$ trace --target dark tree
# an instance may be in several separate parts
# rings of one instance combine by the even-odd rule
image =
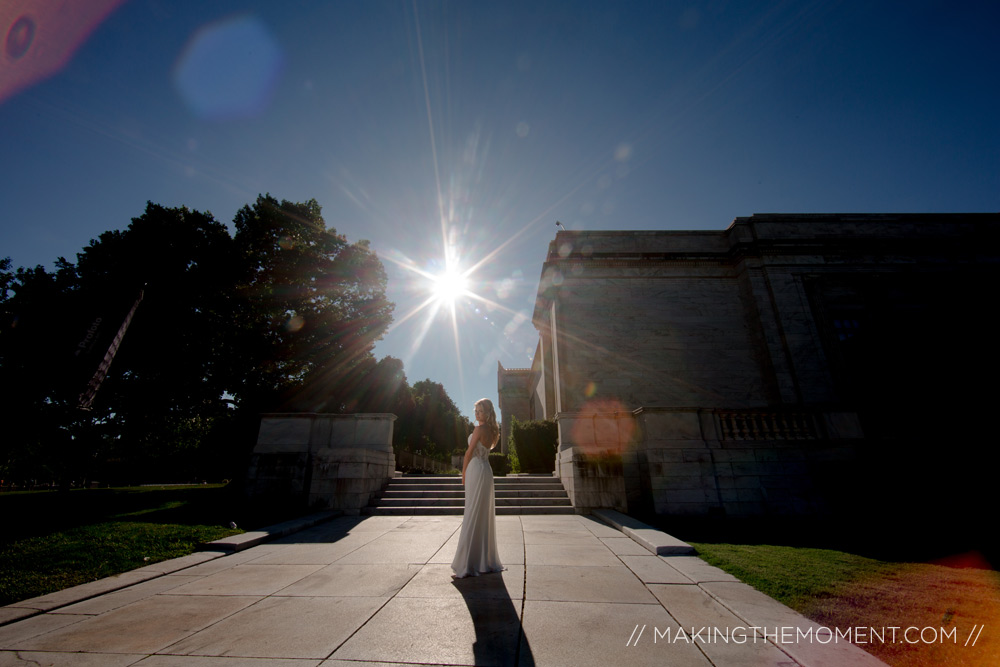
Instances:
[[[209,214],[152,205],[124,231],[107,231],[78,253],[76,265],[60,258],[53,273],[39,267],[10,272],[10,261],[0,262],[0,387],[6,432],[0,444],[0,477],[85,479],[90,471],[128,481],[154,477],[190,478],[195,475],[219,474],[222,465],[232,466],[253,442],[260,411],[280,409],[342,411],[359,401],[377,402],[374,379],[402,373],[401,364],[375,364],[370,351],[390,323],[392,306],[385,298],[385,272],[366,242],[351,244],[326,226],[316,201],[297,204],[264,196],[235,215],[235,237]],[[76,410],[79,397],[140,291],[144,295],[90,413]],[[400,389],[398,399],[405,408],[408,394]]]
[[[406,377],[402,361],[388,355],[377,362],[371,360],[363,364],[363,374],[352,378],[342,386],[341,395],[347,397],[343,402],[346,412],[388,413],[396,415],[393,433],[393,447],[412,450],[414,442],[409,425],[413,420],[415,408],[415,401]]]
[[[226,374],[227,336],[231,320],[228,294],[232,276],[232,241],[225,227],[208,214],[181,208],[166,208],[150,203],[141,217],[134,219],[125,232],[105,232],[78,255],[77,271],[85,302],[115,311],[109,334],[114,332],[142,289],[144,296],[120,348],[97,403],[115,416],[121,443],[114,457],[120,464],[118,473],[127,477],[152,469],[169,478],[183,478],[194,474],[203,436],[216,419],[225,419],[226,407],[220,400],[231,379]],[[97,353],[104,354],[103,343]]]
[[[0,305],[4,304],[9,297],[10,289],[14,283],[15,274],[11,270],[12,262],[10,257],[0,259]]]
[[[473,428],[472,422],[462,414],[440,383],[425,379],[414,384],[412,390],[415,405],[412,419],[404,426],[408,442],[414,443],[412,448],[419,449],[433,443],[435,451],[442,454],[449,454],[455,449],[465,449],[467,445],[467,437]]]
[[[43,267],[21,268],[12,274],[5,268],[6,296],[3,300],[0,324],[0,417],[4,423],[4,437],[0,439],[0,477],[8,482],[28,479],[52,479],[59,474],[58,463],[69,438],[65,426],[72,414],[65,399],[67,384],[60,381],[65,372],[73,367],[72,340],[62,319],[71,300],[74,277],[61,259],[57,273],[49,273]]]
[[[349,397],[345,402],[350,412],[375,412],[392,413],[400,417],[410,414],[414,408],[414,399],[405,374],[402,361],[391,356],[387,356],[377,362],[370,360],[364,364],[363,374],[356,381],[345,384],[344,391]]]
[[[391,321],[392,303],[385,299],[386,276],[382,265],[365,240],[352,244],[325,224],[315,199],[304,203],[280,202],[267,195],[240,210],[235,217],[235,244],[239,267],[236,290],[238,331],[235,346],[241,353],[230,360],[241,367],[230,374],[239,381],[230,390],[238,399],[261,410],[278,409],[336,412],[346,411],[351,396],[346,390],[362,373],[376,341],[380,339]]]
[[[227,320],[225,292],[232,271],[225,265],[233,244],[225,227],[206,214],[148,204],[144,215],[134,219],[126,230],[104,232],[78,254],[76,266],[61,258],[53,275],[38,267],[18,272],[9,305],[14,326],[3,332],[2,370],[6,386],[19,387],[4,407],[18,410],[23,417],[12,421],[27,425],[21,442],[34,442],[47,453],[49,475],[84,477],[96,459],[114,459],[118,474],[128,476],[132,462],[154,459],[173,458],[178,449],[195,449],[204,420],[224,410],[220,400],[227,378],[219,372]],[[77,411],[80,396],[140,291],[146,295],[118,351],[91,413]],[[180,474],[169,467],[156,466],[166,474]]]

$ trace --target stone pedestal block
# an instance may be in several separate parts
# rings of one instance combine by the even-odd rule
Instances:
[[[634,415],[627,411],[614,412],[559,413],[556,418],[559,430],[559,451],[557,455],[556,470],[574,506],[579,512],[595,508],[610,508],[624,512],[628,511],[628,497],[639,494],[640,469],[635,450],[637,431]],[[635,488],[627,490],[628,482]]]
[[[251,502],[274,502],[318,508],[341,509],[348,513],[357,513],[392,479],[395,468],[395,459],[392,447],[393,424],[397,416],[390,414],[361,414],[353,415],[302,413],[274,413],[262,415],[260,431],[248,471],[247,492]]]
[[[560,451],[558,455],[560,478],[573,506],[581,513],[596,508],[610,508],[627,513],[628,507],[622,461],[603,457],[599,459],[589,456],[580,448],[570,447]]]

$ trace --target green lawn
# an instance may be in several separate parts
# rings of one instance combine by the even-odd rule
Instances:
[[[0,539],[0,605],[45,594],[193,552],[199,544],[242,532],[229,527],[229,497],[223,485],[203,485],[187,487],[136,487],[112,489],[0,493],[0,516],[4,516],[4,529]]]
[[[930,627],[949,632],[954,628],[957,639],[934,643],[872,642],[860,646],[894,667],[931,667],[941,665],[1000,666],[1000,574],[973,552],[956,556],[946,564],[881,560],[834,549],[760,544],[733,544],[721,542],[692,542],[700,557],[824,626],[843,629],[858,627]],[[973,645],[966,643],[975,626],[985,626]]]

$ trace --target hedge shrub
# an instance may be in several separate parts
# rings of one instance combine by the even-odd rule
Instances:
[[[509,469],[507,456],[500,452],[491,452],[489,455],[489,462],[494,476],[507,476]]]
[[[528,473],[553,473],[555,466],[555,459],[557,447],[558,433],[557,424],[553,421],[543,420],[523,421],[513,418],[512,423],[510,441],[510,447],[516,454],[521,472]]]

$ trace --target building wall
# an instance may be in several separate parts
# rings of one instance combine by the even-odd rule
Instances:
[[[871,451],[890,451],[907,437],[924,437],[918,426],[901,426],[899,422],[935,421],[925,432],[975,438],[975,430],[953,428],[959,421],[929,416],[963,409],[938,388],[961,384],[960,363],[981,363],[995,373],[1000,365],[987,338],[974,333],[970,352],[947,352],[970,347],[969,332],[988,330],[977,289],[989,295],[1000,281],[1000,215],[759,215],[738,219],[724,232],[560,232],[552,243],[541,276],[533,321],[541,338],[526,393],[560,423],[559,474],[584,506],[595,501],[626,509],[636,504],[661,513],[731,513],[813,512],[826,505],[822,469],[861,469],[873,461]],[[722,438],[709,426],[730,418],[750,423],[764,415],[808,414],[816,424],[852,424],[848,429],[821,430],[799,443],[790,431],[775,437]],[[617,501],[607,501],[612,485],[592,481],[594,464],[608,450],[621,454],[624,480]],[[702,414],[701,431],[681,429],[682,437],[666,428],[682,414]],[[940,395],[921,411],[921,392]],[[915,366],[951,355],[949,363],[932,362],[927,372]],[[930,464],[918,472],[924,477],[934,474]],[[893,455],[883,455],[878,464],[888,464]],[[865,462],[848,465],[860,453]],[[893,402],[886,393],[907,397]]]
[[[589,232],[561,242],[560,249],[565,256],[547,261],[540,294],[549,307],[537,310],[535,319],[545,344],[549,343],[553,321],[551,305],[555,305],[556,343],[559,357],[558,370],[560,413],[615,407],[627,410],[656,405],[717,407],[763,405],[767,400],[754,343],[739,288],[740,277],[724,251],[723,233],[626,232]],[[671,261],[666,255],[680,247],[695,255],[689,262]]]
[[[498,361],[498,408],[500,412],[500,419],[501,433],[500,440],[502,453],[507,454],[512,421],[514,417],[523,420],[531,419],[533,398],[533,393],[529,385],[530,369],[505,369]]]

